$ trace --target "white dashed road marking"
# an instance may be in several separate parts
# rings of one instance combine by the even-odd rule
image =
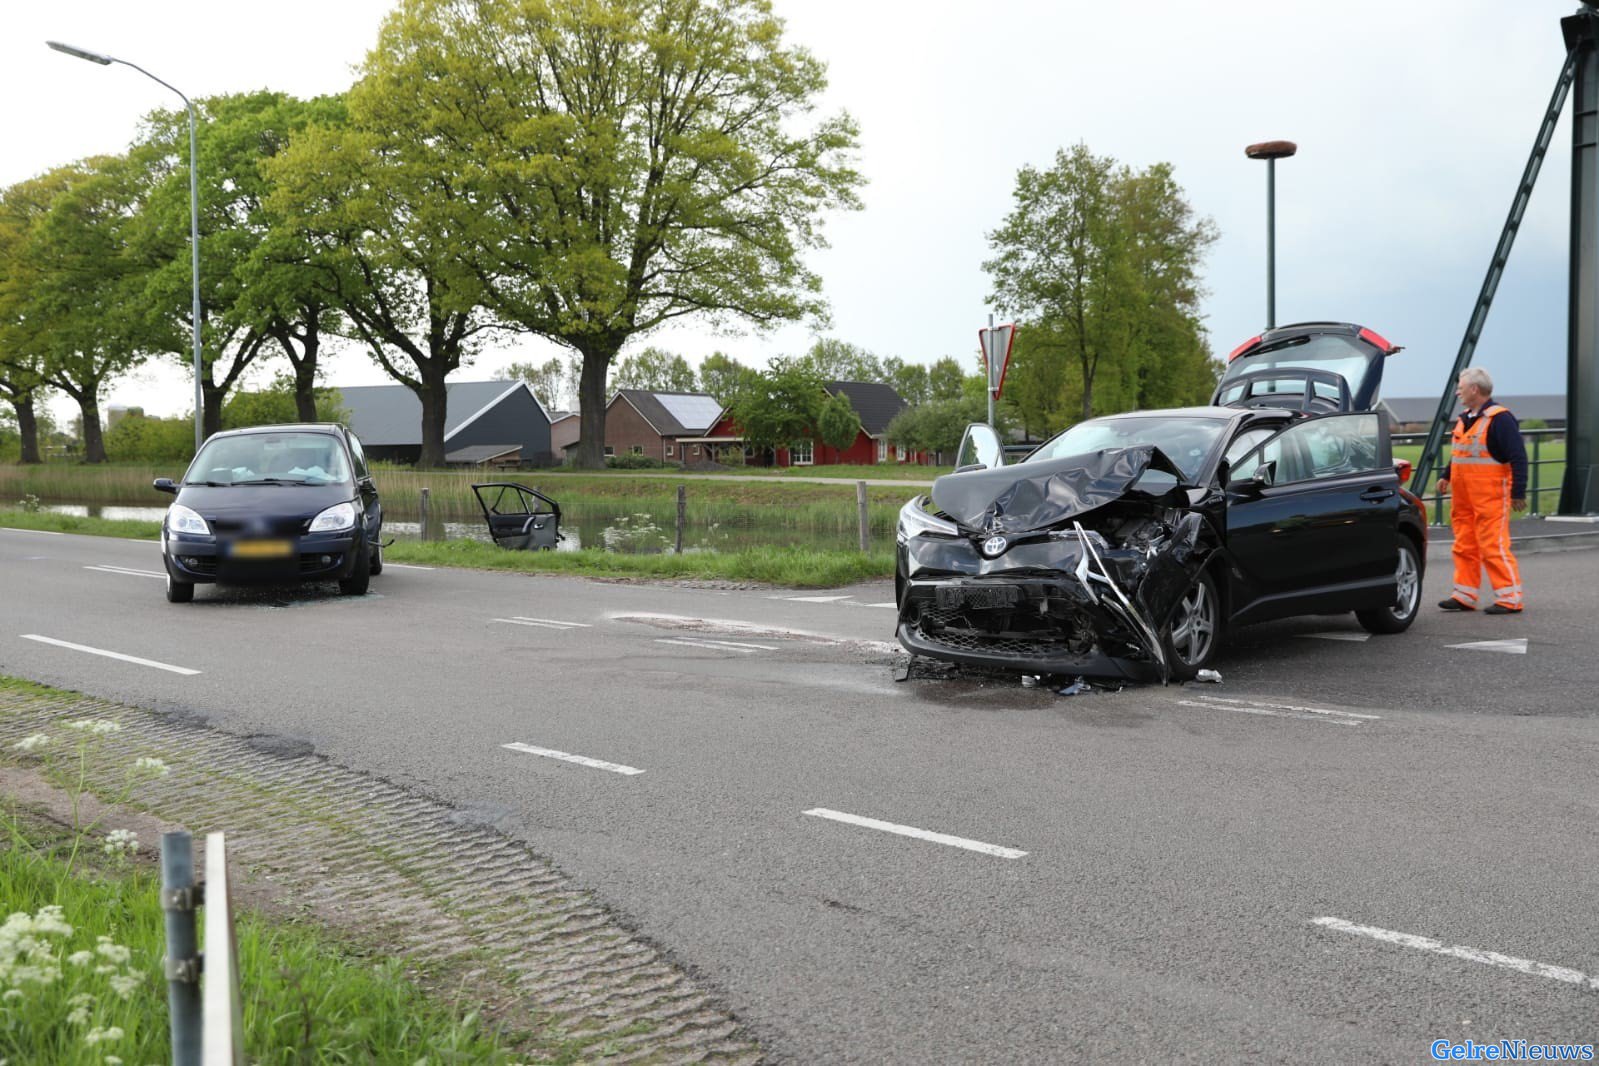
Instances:
[[[1528,643],[1527,638],[1517,638],[1512,639],[1471,642],[1447,645],[1446,648],[1510,654],[1520,654],[1524,655],[1528,653]]]
[[[201,671],[172,665],[112,651],[92,647],[34,634],[22,634],[21,638],[46,644],[145,666],[183,675],[198,675]]]
[[[626,775],[636,775],[646,772],[641,769],[582,756],[520,743],[508,743],[501,746],[506,749],[567,762]]]
[[[807,815],[886,832],[1008,859],[1016,859],[1028,855],[1026,851],[982,842],[823,808],[815,808],[802,813]]]
[[[412,564],[403,564],[391,562],[385,562],[385,567],[430,571],[437,569],[435,567],[423,566]]]
[[[1381,716],[1293,704],[1204,696],[1200,696],[1195,699],[1180,699],[1173,701],[1181,706],[1232,711],[1239,713],[1325,722],[1331,724],[1355,726],[1365,721],[1379,720]]]
[[[795,596],[773,597],[771,598],[795,602],[820,603],[827,603],[850,599],[850,595],[817,595],[815,596]]]
[[[699,638],[657,638],[656,643],[687,646],[711,650],[728,650],[748,654],[758,650],[773,651],[778,650],[776,646]]]
[[[58,531],[24,529],[15,527],[0,527],[0,531],[41,534],[42,535],[65,535]]]
[[[1577,985],[1592,990],[1599,991],[1599,978],[1576,970],[1461,945],[1449,946],[1438,940],[1406,933],[1352,923],[1336,917],[1319,917],[1312,919],[1313,924],[1337,931],[1433,953]]]
[[[1363,632],[1339,631],[1325,631],[1313,633],[1300,634],[1301,638],[1353,642],[1367,642],[1370,638],[1370,634]]]
[[[489,621],[501,623],[561,630],[580,628],[591,628],[592,624],[544,619],[531,618],[518,616],[513,618],[494,618]]]
[[[86,570],[131,576],[139,576],[155,578],[164,580],[166,575],[160,572],[148,571],[110,565],[101,565],[99,566],[83,566]]]

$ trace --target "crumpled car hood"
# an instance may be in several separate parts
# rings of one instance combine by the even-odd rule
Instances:
[[[1085,455],[943,476],[934,481],[930,495],[936,507],[966,529],[1015,535],[1049,527],[1125,498],[1159,499],[1131,488],[1147,470],[1154,469],[1174,475],[1181,487],[1184,476],[1166,455],[1151,444],[1121,449],[1107,449]]]

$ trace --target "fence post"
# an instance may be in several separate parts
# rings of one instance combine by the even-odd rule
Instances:
[[[419,539],[425,541],[429,539],[429,504],[430,490],[426,486],[420,488],[419,509]]]
[[[195,885],[192,840],[188,832],[178,831],[163,833],[161,843],[162,889],[161,902],[164,913],[167,950],[164,966],[167,979],[173,1066],[201,1066],[202,1020],[199,978],[200,964],[196,928],[195,909],[199,901],[199,891]]]
[[[686,519],[686,485],[680,484],[677,488],[677,497],[675,550],[677,554],[682,554]]]
[[[1541,434],[1532,433],[1533,454],[1530,466],[1530,470],[1529,515],[1534,516],[1539,515],[1539,465]]]
[[[867,498],[867,487],[865,481],[857,481],[856,487],[859,533],[859,550],[863,553],[869,552],[869,520]]]

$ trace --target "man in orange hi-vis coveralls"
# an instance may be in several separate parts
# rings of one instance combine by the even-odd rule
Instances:
[[[1492,401],[1492,378],[1481,368],[1468,368],[1459,376],[1456,392],[1464,408],[1453,430],[1450,463],[1442,468],[1437,490],[1452,496],[1454,583],[1452,595],[1438,605],[1448,611],[1476,610],[1483,573],[1487,572],[1494,599],[1484,614],[1517,614],[1524,609],[1524,595],[1519,568],[1510,547],[1509,515],[1526,509],[1527,456],[1518,423],[1508,410]]]

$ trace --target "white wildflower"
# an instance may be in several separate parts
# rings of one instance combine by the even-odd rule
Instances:
[[[69,955],[66,961],[73,966],[80,967],[87,965],[94,960],[94,953],[87,950],[80,950]]]
[[[89,1023],[91,1015],[90,1009],[86,1006],[80,1006],[72,1009],[66,1017],[67,1022],[72,1025],[79,1026],[85,1026]]]
[[[40,733],[34,733],[13,745],[14,749],[26,752],[32,752],[49,744],[52,740],[48,734]]]
[[[148,773],[155,777],[167,777],[171,771],[170,766],[161,759],[152,757],[141,757],[135,761],[135,769],[140,772]]]
[[[124,855],[130,856],[138,852],[139,846],[136,831],[118,829],[108,832],[103,848],[104,852],[110,856],[116,857]]]
[[[121,1028],[113,1026],[102,1028],[98,1027],[90,1030],[84,1037],[85,1043],[91,1045],[103,1042],[112,1042],[122,1039],[125,1034]]]
[[[128,947],[115,944],[110,936],[102,935],[98,937],[96,951],[99,955],[118,965],[126,964],[132,955]]]
[[[121,732],[122,726],[118,723],[108,719],[79,719],[66,723],[67,727],[79,731],[87,732],[92,735],[103,735]]]
[[[122,1066],[123,1061],[120,1057],[112,1055],[104,1056],[103,1063],[107,1066]]]
[[[8,1002],[18,1000],[23,997],[23,992],[19,989],[13,988],[5,991],[0,998]]]
[[[94,1001],[94,995],[87,993],[79,993],[72,996],[68,999],[69,1006],[78,1007],[91,1005]]]
[[[134,973],[112,974],[108,979],[109,983],[113,990],[121,999],[126,1000],[130,999],[134,992],[142,982],[141,975]]]

